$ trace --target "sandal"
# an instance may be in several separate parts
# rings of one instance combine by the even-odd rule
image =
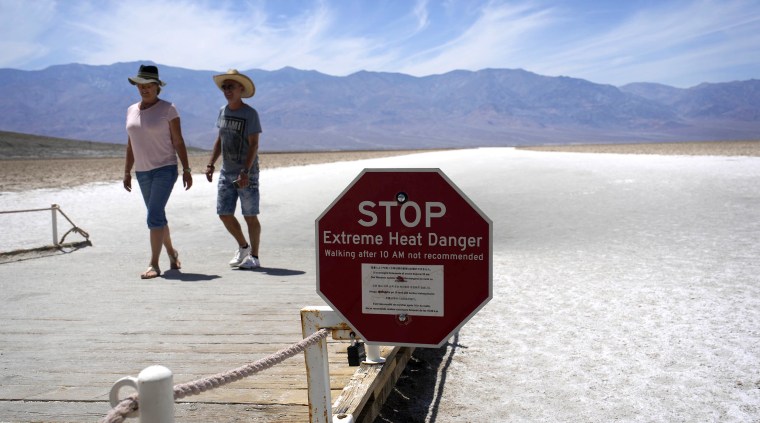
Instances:
[[[146,271],[142,274],[141,275],[141,279],[150,279],[155,278],[161,275],[161,272],[159,268],[152,265],[150,265]]]
[[[176,270],[182,269],[181,268],[181,263],[178,258],[179,254],[178,250],[174,249],[174,256],[170,255],[170,268]]]

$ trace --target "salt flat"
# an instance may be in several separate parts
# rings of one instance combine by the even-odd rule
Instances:
[[[246,344],[277,333],[271,321],[249,322],[239,314],[241,304],[249,308],[267,308],[267,301],[289,296],[292,309],[323,303],[315,293],[314,220],[363,168],[440,167],[494,223],[494,299],[461,330],[439,370],[444,383],[427,406],[427,420],[438,422],[485,421],[597,422],[610,421],[760,421],[760,202],[760,157],[700,157],[536,152],[501,148],[422,153],[399,157],[265,170],[262,174],[262,261],[270,272],[235,272],[224,268],[234,246],[214,214],[214,186],[197,175],[191,191],[175,190],[167,211],[175,243],[184,262],[183,273],[148,283],[137,279],[147,263],[147,236],[140,193],[126,193],[118,183],[91,184],[68,190],[40,190],[0,195],[0,210],[44,207],[55,202],[92,237],[93,246],[71,253],[0,265],[1,346],[18,339],[17,324],[39,317],[25,347],[0,354],[0,422],[20,406],[7,401],[10,386],[27,386],[32,396],[44,397],[45,391],[84,391],[100,400],[116,375],[135,374],[145,362],[129,351],[130,335],[137,336],[149,359],[179,365],[184,377],[194,376],[192,368],[154,346],[182,342],[198,318],[206,329],[228,334],[220,339],[209,333],[217,348],[237,358]],[[96,388],[67,383],[66,375],[56,373],[56,348],[72,348],[70,340],[93,345],[111,333],[124,333],[124,346],[108,349],[107,359],[64,354],[103,375]],[[48,225],[24,220],[3,224],[3,242],[17,242],[41,231],[43,240],[50,239]],[[157,339],[163,322],[182,321],[168,339]],[[93,309],[112,309],[108,321],[92,321]],[[273,321],[284,319],[281,311],[272,311]],[[202,348],[207,360],[220,357]],[[134,291],[140,291],[141,304],[133,302]]]

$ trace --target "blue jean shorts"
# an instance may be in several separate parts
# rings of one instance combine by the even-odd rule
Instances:
[[[245,188],[238,189],[234,187],[233,183],[237,178],[240,173],[230,173],[220,172],[218,184],[217,203],[217,215],[234,215],[238,199],[240,199],[241,209],[243,216],[255,216],[259,214],[259,205],[260,197],[258,180],[260,176],[256,173],[249,174],[249,185]]]
[[[136,175],[147,210],[147,226],[151,229],[157,229],[166,226],[168,223],[165,213],[165,208],[178,176],[178,170],[177,165],[169,165],[146,171],[137,171]]]

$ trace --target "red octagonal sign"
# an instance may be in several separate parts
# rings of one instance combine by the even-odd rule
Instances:
[[[320,296],[354,328],[362,339],[376,344],[433,347],[441,346],[465,323],[492,298],[492,222],[438,169],[365,169],[316,220],[317,259],[317,290]]]

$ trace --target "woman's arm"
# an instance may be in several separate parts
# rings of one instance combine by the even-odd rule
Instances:
[[[189,164],[187,151],[181,131],[180,118],[178,117],[169,122],[172,143],[182,165],[183,170],[182,174],[183,180],[183,184],[186,190],[190,189],[193,183],[191,171]]]
[[[134,156],[131,143],[131,138],[128,137],[128,141],[126,149],[125,168],[123,180],[124,189],[131,193],[131,170],[134,164]]]

